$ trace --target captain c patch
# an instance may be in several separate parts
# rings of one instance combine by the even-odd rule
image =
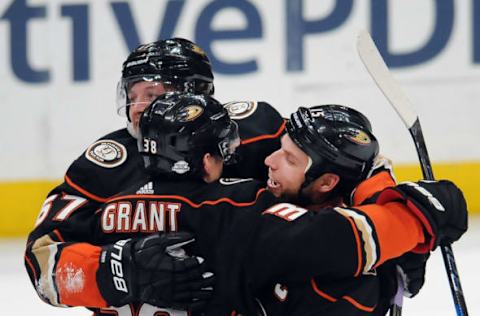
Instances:
[[[87,149],[85,153],[85,157],[90,161],[102,167],[109,168],[113,168],[118,166],[124,163],[127,157],[127,152],[125,147],[121,144],[113,140],[103,139],[105,140],[100,140],[94,143]]]

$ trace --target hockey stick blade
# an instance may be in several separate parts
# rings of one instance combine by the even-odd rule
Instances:
[[[365,29],[359,33],[357,41],[357,50],[362,61],[372,78],[398,114],[407,127],[408,128],[412,127],[417,117],[412,104],[403,91],[390,72],[377,49],[371,37],[367,31]]]
[[[424,178],[428,180],[434,180],[432,169],[418,116],[412,104],[403,91],[398,83],[394,78],[386,65],[370,35],[365,29],[359,33],[357,40],[357,51],[365,67],[370,75],[402,120],[408,129],[414,141],[417,152],[420,162]],[[458,316],[467,316],[468,314],[464,297],[452,249],[450,245],[441,245],[441,251],[453,298],[456,311]],[[396,310],[397,315],[402,312],[400,306],[396,306],[400,311]]]

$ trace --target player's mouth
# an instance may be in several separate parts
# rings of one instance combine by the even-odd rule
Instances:
[[[272,192],[275,196],[279,196],[281,192],[281,184],[274,179],[270,176],[269,175],[269,179],[267,181],[267,186],[268,190]]]

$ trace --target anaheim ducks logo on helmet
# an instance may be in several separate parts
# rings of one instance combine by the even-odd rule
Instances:
[[[206,54],[202,48],[201,48],[197,45],[192,43],[190,46],[190,49],[194,52],[200,55],[205,56],[206,56]]]
[[[179,119],[180,122],[186,122],[195,120],[196,118],[200,116],[203,112],[204,111],[202,107],[198,105],[190,105],[183,110],[180,115],[181,115]]]
[[[345,136],[348,137],[346,138],[358,144],[363,145],[367,145],[371,143],[371,140],[369,136],[364,131],[358,130],[353,130],[352,132],[356,133],[355,134]]]

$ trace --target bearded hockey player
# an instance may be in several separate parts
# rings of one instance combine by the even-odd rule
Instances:
[[[422,254],[444,241],[456,241],[467,229],[467,217],[465,201],[459,189],[449,181],[408,183],[395,186],[390,174],[373,166],[378,153],[378,144],[372,133],[370,123],[366,117],[354,109],[337,105],[325,105],[300,109],[291,116],[286,128],[287,134],[282,137],[281,148],[266,158],[265,162],[269,169],[268,190],[291,203],[281,203],[267,209],[262,217],[253,216],[248,220],[249,225],[236,225],[231,229],[230,240],[224,243],[221,252],[227,260],[217,271],[217,307],[232,302],[226,310],[232,309],[243,315],[263,314],[270,315],[385,315],[390,304],[390,299],[396,289],[395,272],[389,265],[381,266],[390,257],[397,257],[403,252],[401,244],[411,238],[424,241],[411,249]],[[410,220],[414,213],[423,224],[419,226]],[[312,267],[322,267],[316,276],[312,278]],[[380,193],[370,195],[374,186]],[[351,193],[358,184],[357,188],[350,202]],[[399,222],[390,221],[393,215]],[[342,275],[343,268],[350,272]],[[340,259],[338,253],[346,255]],[[355,204],[349,207],[345,203]]]

